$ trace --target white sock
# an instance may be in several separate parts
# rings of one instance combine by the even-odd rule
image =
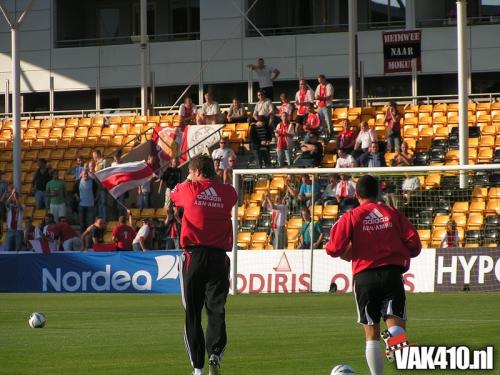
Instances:
[[[366,347],[365,354],[368,365],[370,369],[371,375],[383,375],[383,369],[384,365],[382,352],[380,348],[380,342],[377,340],[372,340],[370,341],[366,341]]]
[[[204,370],[202,369],[196,369],[195,367],[194,371],[194,375],[204,375]]]
[[[405,329],[403,327],[399,326],[391,326],[393,327],[389,327],[388,330],[393,337],[400,335],[405,333]]]

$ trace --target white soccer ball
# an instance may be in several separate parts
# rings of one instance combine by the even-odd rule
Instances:
[[[45,325],[46,321],[46,317],[43,313],[37,312],[33,312],[30,317],[28,323],[29,321],[29,326],[32,328],[43,328]]]
[[[355,374],[355,372],[351,365],[345,364],[341,364],[343,365],[338,365],[333,368],[330,375],[334,375],[351,374]]]

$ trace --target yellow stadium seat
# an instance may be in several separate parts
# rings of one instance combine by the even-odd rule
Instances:
[[[488,192],[488,188],[486,187],[476,187],[473,189],[472,196],[472,200],[475,201],[483,201],[486,199]]]
[[[486,207],[486,203],[483,201],[472,201],[469,207],[469,211],[471,214],[474,213],[478,213],[482,214]]]
[[[254,243],[264,243],[268,241],[268,237],[266,232],[253,232],[251,236],[251,242]]]
[[[422,229],[418,230],[417,230],[421,242],[423,247],[427,247],[430,245],[431,237],[431,230],[427,229],[424,230]]]
[[[437,227],[439,228],[435,228],[432,230],[431,245],[434,249],[435,248],[439,247],[444,234],[446,233],[446,231],[444,227]]]
[[[303,221],[302,218],[293,217],[289,219],[287,225],[288,229],[293,229],[291,228],[300,229],[302,226]]]
[[[452,213],[467,213],[469,209],[469,202],[463,201],[461,202],[455,202],[452,208]]]
[[[458,162],[459,158],[459,150],[450,150],[446,153],[445,160],[446,161],[450,161],[457,160]]]
[[[493,149],[488,147],[480,147],[479,150],[479,152],[477,156],[477,162],[480,163],[489,163],[492,161],[493,157]]]
[[[460,228],[464,228],[466,226],[467,222],[467,215],[464,213],[453,213],[451,217],[451,219],[455,221],[456,225]]]
[[[495,136],[496,134],[496,127],[493,125],[487,125],[489,126],[484,126],[481,131],[481,136],[489,135],[491,136]]]
[[[310,208],[311,215],[317,216],[321,217],[323,212],[323,206],[321,205],[315,205],[311,207]]]
[[[484,216],[480,213],[471,213],[468,218],[467,223],[467,230],[481,230],[483,226]]]
[[[40,128],[42,128],[51,129],[53,126],[53,120],[51,119],[43,119],[40,124]]]
[[[92,127],[102,127],[104,124],[104,117],[100,116],[97,116],[92,118],[92,124],[91,122]]]
[[[321,165],[325,167],[335,167],[336,161],[338,156],[332,153],[328,153],[326,154],[325,154],[322,160]]]
[[[326,219],[336,219],[338,215],[338,205],[325,205],[323,209],[323,218]]]
[[[483,213],[485,216],[496,215],[500,215],[500,199],[496,198],[492,198],[490,199],[489,199],[485,209]]]
[[[88,128],[86,127],[80,127],[82,126],[78,127],[76,133],[75,132],[75,137],[80,138],[87,138],[88,136]]]
[[[66,119],[64,118],[57,118],[53,120],[53,127],[64,128],[66,127]]]
[[[114,127],[109,126],[107,127],[102,128],[101,135],[102,136],[114,136]]]
[[[438,173],[431,174],[433,173],[431,173],[425,178],[425,182],[424,187],[425,185],[425,189],[430,189],[435,188],[440,186],[441,179],[441,175]]]
[[[288,228],[287,231],[287,236],[288,242],[294,242],[298,240],[299,238],[300,233],[300,229],[298,228]]]
[[[83,117],[78,119],[78,126],[81,127],[90,127],[92,124],[92,119],[87,117]]]
[[[500,187],[491,187],[488,191],[488,199],[500,199]]]
[[[70,119],[66,119],[66,128],[70,127],[75,128],[79,127],[78,126],[79,120],[78,118],[68,118]]]
[[[239,232],[237,235],[237,243],[238,247],[243,248],[248,248],[249,245],[251,241],[251,232]]]
[[[238,206],[238,220],[242,221],[241,220],[243,219],[246,207],[244,206],[246,205],[240,205],[242,206]]]
[[[26,160],[31,160],[29,161],[37,160],[38,158],[38,150],[28,150],[24,152],[24,156],[23,159]]]
[[[261,207],[259,206],[251,206],[253,207],[248,207],[245,212],[245,220],[256,220],[259,218],[261,211]]]
[[[40,127],[41,121],[36,119],[33,119],[28,121],[28,129],[39,129]]]
[[[62,137],[63,129],[61,128],[52,128],[50,131],[49,138],[54,139],[61,139]]]
[[[447,224],[450,219],[450,216],[445,214],[440,214],[442,215],[438,215],[435,217],[432,225],[433,229],[442,227],[445,228]]]
[[[155,216],[155,208],[145,208],[141,210],[141,217],[148,218],[154,218]]]
[[[102,128],[101,127],[97,127],[93,126],[95,127],[91,127],[88,133],[88,136],[91,137],[99,137],[101,136],[101,132]]]
[[[480,147],[494,147],[495,145],[495,137],[492,135],[482,135],[479,144]]]
[[[279,177],[275,177],[271,180],[269,188],[272,190],[283,190],[285,185],[285,182],[283,178]]]

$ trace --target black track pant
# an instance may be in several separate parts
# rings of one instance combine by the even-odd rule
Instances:
[[[205,359],[205,347],[208,355],[214,354],[222,358],[226,347],[227,339],[225,320],[225,304],[229,289],[229,278],[230,262],[225,252],[218,249],[198,247],[185,250],[180,263],[181,291],[185,312],[185,334],[184,338],[187,352],[193,368],[203,368]],[[205,339],[202,326],[202,309],[205,304],[208,319]]]

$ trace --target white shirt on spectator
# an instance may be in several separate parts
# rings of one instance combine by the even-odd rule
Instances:
[[[274,113],[274,108],[272,103],[270,99],[266,99],[257,102],[254,109],[254,115],[261,116],[268,116]]]
[[[138,232],[137,233],[133,241],[133,244],[140,243],[140,239],[141,237],[145,240],[146,240],[150,233],[150,230],[149,225],[142,225]]]
[[[361,148],[364,149],[368,149],[372,142],[377,142],[377,137],[376,132],[372,129],[367,130],[369,131],[365,131],[361,130],[357,137],[356,142],[361,144]]]
[[[324,96],[326,97],[330,97],[331,95],[331,99],[324,101],[326,102],[326,106],[330,106],[333,105],[333,101],[334,89],[332,84],[331,83],[327,83],[325,88],[325,92]],[[319,96],[320,94],[320,84],[317,85],[315,92],[315,96]],[[319,103],[319,100],[316,101]]]
[[[262,68],[258,68],[254,69],[254,71],[257,77],[259,84],[259,88],[271,87],[273,86],[273,82],[271,79],[273,72],[276,69],[267,65]]]
[[[351,180],[346,181],[347,183],[347,189],[348,197],[350,198],[354,198],[356,189],[356,184]],[[336,188],[336,196],[341,196],[342,188],[342,184],[344,181],[342,181],[342,180],[338,182]]]
[[[356,162],[352,155],[348,154],[344,157],[340,157],[337,159],[335,168],[352,168],[356,166]]]
[[[274,207],[272,210],[276,216],[274,221],[277,228],[284,227],[286,223],[288,208],[287,210],[287,205],[281,204],[276,204],[278,205],[274,205]]]
[[[186,116],[186,107],[184,103],[182,103],[179,108],[179,115],[183,117]],[[191,108],[191,116],[195,114],[196,114],[196,105],[192,104]],[[216,104],[218,105],[217,102]]]
[[[324,199],[331,198],[336,196],[336,185],[332,184],[333,183],[328,183],[322,195],[323,200]]]
[[[403,182],[402,186],[402,190],[405,191],[411,191],[418,190],[420,187],[420,181],[418,177],[407,177]]]
[[[232,149],[231,148],[227,148],[221,149],[222,148],[218,148],[212,151],[212,159],[217,160],[215,159],[220,159],[220,168],[224,170],[228,169],[229,168],[229,164],[228,160],[231,156],[235,158],[236,160],[236,155]]]
[[[213,101],[212,103],[208,103],[206,102],[202,105],[201,112],[204,115],[211,116],[220,114],[220,110],[219,105],[217,102]]]
[[[300,105],[304,105],[305,102],[306,103],[313,103],[314,101],[314,94],[313,90],[308,88],[304,97],[304,103],[302,103],[301,102],[301,94],[300,90],[297,91],[295,97],[295,103],[298,108],[299,106]]]

